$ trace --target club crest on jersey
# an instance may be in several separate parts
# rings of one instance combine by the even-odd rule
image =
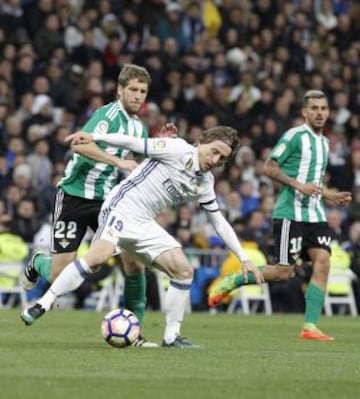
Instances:
[[[165,140],[154,140],[153,143],[153,149],[157,151],[163,150],[166,146],[166,144]]]
[[[65,249],[70,243],[68,240],[64,239],[63,239],[59,241],[60,246]]]
[[[104,120],[100,121],[99,121],[95,128],[94,133],[106,134],[108,130],[108,122]]]
[[[280,157],[282,155],[286,148],[286,145],[283,143],[282,143],[274,150],[274,154],[276,157]]]

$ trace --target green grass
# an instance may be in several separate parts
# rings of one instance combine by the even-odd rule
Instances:
[[[301,316],[254,316],[194,314],[187,315],[182,332],[195,342],[205,346],[204,350],[147,349],[136,348],[124,349],[112,348],[103,342],[100,333],[100,323],[103,314],[82,311],[52,311],[34,326],[26,328],[19,320],[19,310],[9,311],[0,311],[0,399],[6,399],[58,399],[89,399],[113,398],[130,399],[134,398],[175,399],[185,398],[194,399],[240,398],[247,399],[297,399],[360,398],[360,319],[347,317],[322,318],[321,325],[324,331],[337,337],[335,342],[318,342],[300,341],[297,336],[302,320]],[[164,323],[164,315],[157,313],[146,313],[145,335],[160,342]]]

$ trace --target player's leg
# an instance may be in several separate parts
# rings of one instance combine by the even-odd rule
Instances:
[[[38,282],[39,277],[44,277],[46,281],[50,282],[50,278],[52,263],[52,256],[44,251],[42,250],[35,250],[32,254],[26,265],[24,270],[20,277],[20,282],[25,290],[30,290],[35,287]]]
[[[316,247],[308,249],[308,254],[312,263],[313,270],[312,275],[305,294],[305,305],[304,325],[302,330],[300,333],[300,338],[305,339],[311,339],[329,341],[335,340],[334,338],[326,335],[319,330],[317,326],[324,305],[327,283],[330,267],[330,249],[326,242],[330,244],[331,236],[326,226],[321,235],[317,234],[316,241],[318,237],[325,238],[322,242],[321,247]],[[314,245],[320,245],[319,242]]]
[[[215,286],[211,290],[209,294],[208,303],[209,307],[215,307],[221,303],[228,295],[232,291],[244,285],[251,285],[256,283],[255,275],[252,273],[248,273],[248,279],[245,283],[244,277],[242,273],[230,273],[224,278]],[[294,265],[278,265],[268,265],[258,267],[262,271],[265,282],[277,281],[281,281],[289,279],[293,275],[294,271]]]
[[[50,309],[56,299],[60,296],[70,292],[79,287],[82,283],[92,272],[93,268],[106,262],[114,253],[116,245],[112,242],[101,240],[97,240],[92,243],[87,253],[84,257],[74,261],[67,265],[64,269],[51,285],[45,294],[37,301],[35,305],[23,311],[21,317],[27,326],[32,324],[47,311]]]
[[[124,291],[125,307],[135,313],[139,320],[141,326],[143,322],[146,303],[146,287],[145,266],[140,262],[132,257],[124,248],[121,253],[121,258],[125,274],[125,282]]]
[[[164,252],[155,259],[155,263],[158,268],[170,276],[170,284],[166,293],[164,306],[166,317],[166,324],[163,342],[163,347],[178,348],[199,348],[199,346],[193,344],[188,340],[181,336],[181,326],[184,316],[189,295],[189,291],[193,277],[193,269],[181,248],[177,247]]]
[[[88,200],[67,195],[59,188],[55,201],[53,214],[54,220],[52,234],[52,255],[48,255],[43,251],[35,251],[25,268],[24,272],[21,279],[25,289],[31,289],[37,282],[40,276],[50,283],[57,277],[67,264],[74,260],[76,256],[76,252],[89,226],[95,231],[97,227],[97,220],[101,205],[101,201]]]
[[[189,291],[193,276],[193,269],[182,250],[181,245],[158,224],[154,220],[145,219],[136,226],[132,223],[127,242],[123,240],[123,244],[128,251],[132,255],[136,253],[136,257],[141,260],[146,264],[151,264],[155,267],[164,272],[170,277],[170,285],[166,293],[165,300],[166,327],[165,328],[163,346],[181,348],[193,348],[198,347],[182,337],[180,330],[184,315],[189,295]],[[127,224],[125,219],[124,226]]]
[[[41,250],[36,250],[33,254],[25,268],[22,277],[22,284],[25,289],[28,290],[32,288],[36,285],[39,278],[40,277],[44,278],[50,284],[60,274],[64,267],[76,258],[76,252],[56,253],[51,255]]]
[[[140,323],[141,329],[143,326],[144,316],[146,304],[146,286],[145,265],[138,260],[133,256],[132,256],[124,249],[122,249],[121,258],[125,274],[124,295],[124,307],[135,313]],[[159,346],[154,342],[148,341],[141,333],[138,338],[134,343],[135,347],[154,348]]]
[[[85,256],[68,264],[55,280],[47,291],[34,306],[26,309],[21,313],[21,318],[26,325],[31,325],[48,310],[49,310],[57,297],[78,288],[88,275],[92,273],[91,269],[106,262],[110,257],[114,255],[119,240],[118,236],[112,233],[114,229],[113,223],[116,218],[105,210],[98,216],[101,223],[101,228],[97,229],[89,250]],[[106,218],[111,215],[111,219]]]
[[[275,265],[266,265],[259,267],[266,282],[287,280],[293,275],[295,259],[300,253],[302,249],[301,224],[287,220],[278,220],[274,222],[274,258],[279,262]],[[244,277],[242,273],[232,273],[227,276],[211,289],[207,303],[210,307],[214,307],[220,304],[225,297],[232,291],[237,288],[247,284],[256,284],[255,274],[249,272],[247,282],[244,281]]]

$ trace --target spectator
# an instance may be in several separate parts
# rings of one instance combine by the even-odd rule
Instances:
[[[64,32],[64,45],[68,53],[71,54],[74,48],[82,45],[84,41],[84,32],[90,29],[90,22],[89,17],[85,14],[81,13],[77,18],[75,22],[70,24],[65,27]]]
[[[360,186],[358,186],[354,188],[353,192],[352,201],[349,205],[347,209],[347,213],[348,221],[351,223],[356,222],[360,222]]]
[[[33,152],[28,156],[26,160],[31,169],[32,182],[32,186],[37,189],[41,191],[45,189],[49,185],[53,169],[52,163],[49,158],[49,142],[45,139],[39,139],[33,143]]]
[[[10,170],[7,157],[6,157],[4,153],[0,153],[0,192],[3,193],[10,183],[11,179]]]
[[[96,48],[95,43],[95,35],[93,29],[89,29],[83,32],[83,36],[84,34],[84,39],[82,43],[74,48],[70,57],[71,63],[79,65],[83,67],[88,67],[91,60],[96,59],[101,59],[102,55],[101,51]]]
[[[28,143],[32,143],[37,140],[45,137],[49,136],[54,128],[55,116],[52,104],[52,100],[49,96],[44,94],[40,94],[35,97],[32,105],[31,112],[31,116],[24,121],[24,129],[26,137]]]
[[[54,5],[52,0],[40,0],[36,2],[31,2],[26,9],[24,14],[24,18],[25,26],[31,38],[33,38],[38,30],[42,27],[45,20],[48,15],[54,12]]]
[[[186,50],[190,50],[193,44],[198,40],[199,40],[200,36],[204,29],[204,24],[202,18],[202,14],[201,5],[199,1],[190,1],[187,5],[186,12],[183,19],[183,31],[185,40],[187,44]]]
[[[36,233],[41,229],[42,222],[38,216],[36,207],[35,203],[32,199],[27,197],[23,197],[20,201],[17,207],[15,215],[11,224],[11,231],[15,234],[19,236],[31,247]]]
[[[246,216],[259,208],[260,203],[259,202],[259,198],[254,193],[254,186],[251,180],[245,180],[241,183],[240,188],[240,192],[242,200],[241,211],[242,216]]]
[[[34,47],[41,60],[46,61],[51,55],[53,49],[59,46],[63,46],[63,36],[60,30],[61,26],[60,25],[59,17],[55,14],[51,14],[47,15],[45,19],[44,27],[37,31],[34,37]]]
[[[242,216],[242,198],[240,194],[236,191],[230,191],[226,196],[226,202],[225,213],[230,223],[236,219]]]
[[[337,18],[334,12],[332,1],[333,0],[318,0],[317,5],[318,9],[316,11],[316,15],[317,21],[327,29],[330,30],[334,29],[337,25]]]
[[[165,14],[164,16],[160,18],[156,26],[155,31],[156,35],[159,37],[162,44],[170,37],[175,39],[177,43],[180,53],[182,53],[186,48],[187,43],[183,32],[182,7],[179,3],[175,2],[171,2],[166,5]]]

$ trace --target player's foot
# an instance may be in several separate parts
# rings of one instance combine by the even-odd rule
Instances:
[[[310,329],[304,328],[300,331],[299,337],[304,340],[309,340],[328,341],[333,341],[336,339],[333,337],[329,336],[325,334],[320,330],[316,328],[314,328]]]
[[[166,343],[165,340],[163,340],[162,347],[169,348],[188,349],[201,349],[203,348],[199,345],[194,344],[192,343],[187,339],[178,335],[177,335],[175,339],[175,340],[170,343]]]
[[[215,307],[219,305],[227,296],[228,294],[236,288],[235,282],[236,274],[234,273],[230,273],[214,287],[211,290],[208,299],[208,303],[209,307]]]
[[[159,346],[157,343],[149,341],[141,335],[139,335],[139,337],[134,341],[133,345],[134,347],[151,348],[158,348]]]
[[[45,310],[40,304],[36,303],[35,305],[26,309],[22,312],[20,317],[24,323],[28,326],[32,325],[33,323],[45,313]]]
[[[20,277],[20,282],[22,286],[25,290],[29,290],[33,288],[37,283],[39,278],[39,275],[35,268],[34,262],[36,257],[39,255],[43,255],[45,253],[41,250],[36,250],[32,255],[30,259],[27,263],[23,272]]]

